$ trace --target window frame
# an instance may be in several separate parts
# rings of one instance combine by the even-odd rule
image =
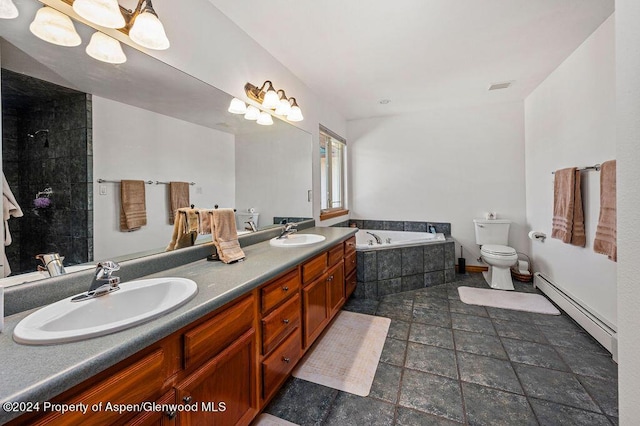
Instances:
[[[326,182],[321,182],[321,186],[325,185],[327,193],[321,193],[321,201],[320,220],[324,220],[345,215],[349,213],[346,204],[346,173],[347,151],[347,143],[346,139],[320,124],[319,128],[320,138],[326,137],[329,146],[325,148],[327,153],[332,152],[334,142],[340,144],[342,152],[341,159],[341,174],[340,191],[342,195],[341,205],[336,207],[329,206],[332,202],[333,178],[332,167],[333,161],[326,161],[324,168],[321,163],[321,181],[324,173]],[[327,208],[322,209],[323,200],[326,200]],[[325,155],[326,160],[331,159],[330,155]],[[326,168],[326,173],[322,170]]]

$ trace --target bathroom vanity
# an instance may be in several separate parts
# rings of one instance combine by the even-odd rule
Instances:
[[[162,318],[113,334],[80,342],[49,346],[25,346],[11,341],[11,331],[27,312],[7,317],[7,326],[0,336],[0,349],[3,355],[1,402],[22,403],[21,413],[1,411],[0,423],[14,419],[8,424],[127,424],[131,425],[216,424],[230,425],[249,424],[274,396],[301,358],[331,321],[355,288],[355,228],[310,228],[307,232],[325,235],[326,241],[305,247],[285,248],[271,247],[267,241],[245,247],[246,261],[230,265],[200,260],[148,276],[148,278],[172,276],[190,278],[198,284],[199,292],[193,300]],[[61,411],[73,408],[87,411]]]

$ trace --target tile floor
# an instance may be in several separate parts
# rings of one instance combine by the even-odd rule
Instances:
[[[493,425],[617,425],[617,366],[606,351],[565,314],[555,316],[468,305],[459,300],[457,286],[488,287],[480,274],[465,274],[455,282],[385,297],[381,302],[353,298],[344,306],[346,310],[389,317],[392,322],[370,395],[361,397],[291,377],[264,412],[301,425]],[[517,291],[536,292],[530,284],[517,283]]]

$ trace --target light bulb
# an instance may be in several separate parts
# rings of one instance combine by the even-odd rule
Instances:
[[[43,40],[60,46],[71,47],[77,46],[81,43],[81,39],[76,31],[72,21],[68,16],[50,7],[44,6],[38,10],[33,22],[29,26],[30,31],[39,38]]]
[[[126,22],[120,10],[120,7],[117,0],[74,0],[73,5],[73,10],[81,17],[93,23],[106,28],[121,28],[125,26]]]
[[[13,19],[19,17],[19,12],[12,0],[0,0],[0,18],[5,19]]]
[[[291,110],[290,112],[287,116],[287,120],[290,121],[295,122],[302,121],[304,118],[302,114],[301,109],[296,105],[291,106]]]
[[[265,94],[262,102],[262,106],[265,108],[270,109],[275,109],[278,105],[280,101],[279,97],[275,90],[274,90],[272,86]]]
[[[260,112],[259,118],[257,119],[257,123],[261,125],[272,125],[273,121],[271,116],[269,113],[262,111],[264,112]]]
[[[136,43],[145,48],[156,50],[164,50],[170,48],[170,43],[166,35],[163,25],[155,13],[152,8],[148,8],[150,3],[148,0],[147,6],[135,19],[134,23],[129,33],[130,38]]]
[[[256,120],[258,119],[260,114],[260,110],[256,107],[252,105],[249,105],[246,112],[244,116],[245,119],[250,120]]]
[[[115,64],[120,64],[126,62],[127,59],[119,42],[106,34],[105,34],[98,31],[93,34],[89,43],[86,48],[86,53],[95,59],[105,62]]]
[[[276,108],[275,113],[279,115],[286,116],[290,113],[291,109],[291,105],[289,104],[288,100],[284,99],[280,99],[280,100],[277,107]]]
[[[241,100],[237,98],[233,98],[228,109],[228,112],[235,114],[245,114],[247,111],[247,107],[245,103]]]

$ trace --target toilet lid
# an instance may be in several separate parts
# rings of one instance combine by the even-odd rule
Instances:
[[[512,247],[501,245],[483,245],[480,251],[490,254],[504,256],[510,256],[516,254],[516,250]]]

